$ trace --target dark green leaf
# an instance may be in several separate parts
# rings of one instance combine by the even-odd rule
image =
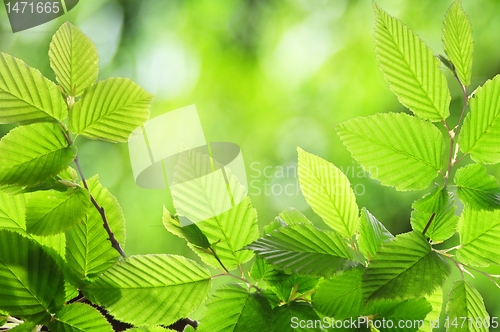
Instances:
[[[111,326],[104,316],[96,309],[84,303],[73,303],[66,306],[57,312],[49,325],[52,332],[114,332]]]
[[[177,217],[172,216],[168,209],[164,207],[163,212],[163,224],[167,230],[173,234],[185,239],[190,243],[200,248],[206,249],[210,248],[210,244],[207,238],[195,223],[186,223],[186,225],[181,225]]]
[[[358,241],[359,245],[359,249],[363,255],[364,255],[369,259],[374,256],[382,244],[389,241],[395,237],[386,229],[384,225],[373,216],[366,208],[362,208]]]

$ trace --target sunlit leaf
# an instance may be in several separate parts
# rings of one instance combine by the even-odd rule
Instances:
[[[489,327],[490,317],[484,305],[483,299],[479,292],[468,282],[463,280],[456,280],[452,286],[448,297],[448,301],[446,309],[446,314],[449,318],[447,331],[473,332],[489,331]]]
[[[112,246],[107,233],[104,228],[101,214],[91,205],[87,210],[86,214],[76,226],[66,231],[67,244],[66,257],[68,263],[78,280],[83,280],[86,278],[92,278],[103,272],[110,267],[119,259],[120,255]],[[116,198],[105,188],[100,183],[97,176],[87,180],[90,192],[100,206],[104,208],[107,221],[117,240],[123,248],[125,244],[125,219],[121,208]]]
[[[185,318],[204,302],[210,291],[211,277],[209,271],[193,261],[183,257],[172,255],[147,255],[143,256],[132,256],[123,261],[117,263],[103,274],[95,281],[84,288],[85,296],[103,306],[117,319],[134,325],[141,326],[169,325],[181,318]]]
[[[442,310],[443,304],[443,289],[439,286],[432,294],[425,297],[425,298],[432,308],[431,312],[426,315],[423,326],[418,330],[425,332],[432,332],[434,327],[438,321]]]
[[[496,75],[493,79],[489,80],[482,86],[476,89],[469,102],[470,110],[466,117],[461,130],[458,141],[460,149],[464,154],[469,154],[474,161],[484,164],[495,164],[500,162],[500,75]]]
[[[384,300],[372,302],[365,311],[364,316],[373,317],[373,325],[383,327],[379,331],[390,332],[408,332],[417,331],[422,325],[425,317],[432,309],[430,304],[423,298],[418,299],[413,298],[406,300]]]
[[[298,176],[301,189],[305,199],[312,208],[325,222],[329,226],[338,233],[345,238],[351,238],[355,233],[359,223],[358,208],[356,202],[356,198],[347,178],[337,167],[323,159],[298,148]]]
[[[500,210],[486,211],[488,210],[475,210],[469,207],[465,207],[461,216],[458,227],[458,231],[460,234],[460,246],[457,252],[457,258],[463,263],[469,265],[485,267],[491,264],[500,264],[500,249],[498,245],[500,241]]]
[[[163,224],[167,230],[173,234],[185,239],[187,241],[195,246],[206,249],[210,247],[210,244],[207,238],[199,228],[196,223],[190,223],[182,226],[177,218],[171,215],[167,208],[164,207],[163,212]]]
[[[73,303],[66,306],[57,312],[49,326],[52,332],[86,332],[90,331],[95,332],[113,332],[112,327],[106,319],[98,310],[87,304],[81,303]]]
[[[11,316],[27,316],[40,315],[45,316],[51,312],[55,312],[64,302],[65,295],[63,274],[53,258],[47,254],[39,244],[16,233],[0,229],[0,309],[7,311]]]
[[[291,302],[291,303],[273,308],[272,314],[273,318],[272,325],[273,331],[288,332],[313,332],[318,330],[315,328],[300,327],[306,325],[304,322],[311,322],[318,321],[321,319],[309,303],[301,302]]]
[[[446,79],[440,68],[439,62],[429,47],[415,34],[399,20],[389,15],[374,3],[376,17],[375,38],[376,53],[379,66],[392,91],[397,95],[399,102],[408,108],[419,117],[433,121],[439,121],[449,116],[449,104],[451,99]]]
[[[75,103],[69,118],[69,127],[70,131],[93,139],[101,139],[114,142],[127,142],[132,131],[143,124],[149,117],[149,107],[152,96],[145,91],[139,86],[130,80],[123,78],[110,78],[99,82],[89,87],[79,101]]]
[[[73,145],[69,146],[60,127],[54,124],[46,123],[39,123],[15,128],[12,130],[0,140],[0,184],[32,185],[41,182],[50,177],[56,175],[67,167],[76,155],[76,149]]]
[[[79,96],[89,86],[95,82],[98,76],[98,62],[99,60],[96,47],[90,39],[78,28],[69,22],[65,22],[56,32],[52,38],[49,49],[49,56],[50,64],[56,75],[56,79],[63,89],[67,96]]]
[[[453,64],[457,75],[459,79],[464,86],[468,86],[470,83],[472,63],[473,53],[473,46],[472,29],[469,21],[461,6],[461,0],[456,0],[449,9],[445,17],[443,35],[444,48],[446,53]]]
[[[38,235],[52,235],[63,232],[82,220],[90,204],[88,191],[82,188],[78,187],[76,188],[69,188],[65,191],[58,191],[54,190],[44,191],[38,191],[32,194],[26,206],[26,216],[27,232]]]
[[[216,331],[220,332],[245,331],[268,331],[272,321],[271,308],[268,302],[263,296],[258,293],[251,293],[246,289],[236,284],[227,284],[217,289],[212,297],[206,302],[207,310],[201,319],[197,332],[211,332]]]
[[[51,81],[46,78],[36,69],[30,67],[23,61],[5,53],[0,53],[0,123],[10,123],[17,122],[22,124],[26,124],[36,122],[53,122],[63,120],[67,115],[67,110],[60,92],[56,85]]]
[[[442,158],[444,150],[444,142],[441,132],[430,122],[402,113],[387,113],[364,117],[358,117],[336,125],[337,133],[355,160],[368,172],[372,178],[380,181],[383,185],[392,186],[401,191],[410,190],[418,190],[426,188],[438,174],[442,166]]]
[[[398,298],[405,299],[413,297],[419,297],[432,294],[435,289],[443,284],[451,272],[451,268],[444,260],[441,256],[434,252],[424,236],[418,233],[412,232],[396,236],[395,239],[382,246],[370,262],[363,276],[363,294],[365,299]]]
[[[362,208],[358,241],[359,245],[359,249],[363,255],[364,255],[369,259],[374,256],[382,244],[389,241],[395,237],[386,229],[384,225],[373,216],[366,208]]]
[[[485,167],[479,164],[471,164],[457,170],[455,174],[454,181],[457,186],[457,193],[460,200],[466,205],[468,205],[474,209],[484,209],[488,210],[500,208],[500,189],[499,184],[495,177],[488,175]]]
[[[341,237],[334,232],[330,231],[322,231],[309,224],[298,224],[280,228],[279,230],[260,238],[249,245],[246,248],[254,251],[257,255],[278,268],[290,272],[294,272],[300,274],[314,276],[330,276],[343,267],[351,263],[350,259],[351,255],[347,246]]]

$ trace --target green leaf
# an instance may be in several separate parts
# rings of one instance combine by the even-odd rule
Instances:
[[[459,217],[455,215],[456,207],[454,196],[442,187],[438,187],[431,192],[412,204],[411,223],[413,229],[417,232],[423,232],[432,217],[432,220],[425,234],[425,236],[430,238],[433,242],[437,243],[445,241],[455,233],[458,223]]]
[[[278,219],[283,223],[287,225],[292,225],[301,223],[304,224],[310,224],[311,222],[308,218],[297,209],[292,207],[288,207],[279,214],[277,218]]]
[[[469,99],[470,110],[465,119],[459,137],[458,141],[461,151],[465,154],[470,154],[472,159],[478,163],[487,164],[497,164],[500,160],[500,75],[496,75],[492,80],[488,80],[483,86],[476,89]]]
[[[381,247],[377,253],[370,262],[363,276],[363,294],[365,299],[369,300],[387,298],[399,298],[404,299],[429,295],[438,287],[442,286],[450,273],[450,267],[439,254],[433,251],[430,245],[422,234],[413,232],[399,235],[395,239]]]
[[[16,233],[3,230],[0,230],[0,309],[7,311],[10,315],[20,317],[32,316],[41,314],[45,316],[61,307],[65,299],[64,281],[63,274],[53,258],[46,253],[40,245]]]
[[[298,148],[298,176],[301,189],[305,199],[312,208],[325,222],[329,226],[345,238],[351,238],[355,233],[359,224],[358,209],[354,193],[346,176],[337,167],[323,159]]]
[[[119,262],[100,276],[100,278],[90,284],[83,289],[87,298],[103,306],[117,319],[134,325],[143,326],[168,325],[190,314],[204,302],[210,291],[211,277],[209,271],[193,261],[180,256],[170,255],[146,255],[144,256],[133,256]]]
[[[404,301],[398,300],[385,300],[373,302],[369,307],[366,314],[362,316],[374,317],[372,325],[376,326],[381,326],[380,331],[387,332],[404,332],[417,331],[422,326],[425,316],[432,310],[431,306],[424,298],[416,299],[412,298]]]
[[[399,102],[408,108],[419,117],[433,121],[439,121],[449,116],[449,105],[451,99],[446,79],[441,71],[439,62],[429,47],[415,34],[399,20],[389,15],[374,3],[376,17],[375,38],[375,49],[379,66],[392,91],[397,95]]]
[[[258,239],[245,248],[254,250],[256,254],[275,266],[288,272],[293,272],[304,275],[315,276],[332,276],[335,272],[353,262],[349,260],[351,256],[347,246],[341,237],[334,232],[330,231],[322,231],[309,224],[298,224],[280,228],[279,230]]]
[[[268,331],[272,323],[271,308],[267,300],[263,296],[258,293],[251,293],[246,289],[236,284],[226,284],[215,291],[214,295],[206,302],[207,310],[201,319],[199,327],[197,331],[202,332],[211,332],[216,331],[220,332],[239,331]]]
[[[154,327],[136,327],[129,329],[125,330],[125,332],[170,332],[174,332],[174,330],[168,329],[158,326]],[[184,331],[190,331],[186,329],[185,329]]]
[[[279,332],[313,332],[318,330],[315,328],[300,327],[306,322],[317,321],[321,319],[309,303],[299,302],[291,302],[291,303],[273,308],[273,312],[272,331]]]
[[[457,193],[460,200],[466,205],[468,205],[474,209],[484,209],[488,210],[500,208],[500,188],[498,182],[495,177],[488,175],[485,166],[478,164],[471,164],[457,170],[455,174],[454,181],[458,188]]]
[[[425,189],[437,175],[442,167],[442,160],[444,149],[444,142],[441,132],[432,124],[427,121],[402,113],[386,113],[365,117],[358,117],[336,125],[337,133],[353,157],[365,170],[369,172],[372,178],[380,181],[383,185],[392,186],[401,191]]]
[[[48,327],[54,332],[85,332],[89,331],[96,332],[114,332],[108,321],[101,314],[98,310],[84,303],[73,303],[66,306],[57,312]]]
[[[67,167],[70,162],[75,158],[77,150],[75,146],[69,146],[60,127],[56,125],[48,123],[39,123],[15,128],[12,130],[0,140],[0,184],[34,185],[56,175]]]
[[[361,313],[363,306],[362,283],[362,276],[365,268],[357,267],[343,272],[343,273],[322,281],[317,288],[312,300],[313,305],[316,310],[325,316],[334,317],[337,319],[345,319],[351,317],[358,317]]]
[[[297,274],[287,274],[282,271],[278,271],[278,273],[273,275],[269,275],[266,279],[268,285],[270,290],[275,293],[282,302],[289,302],[299,297],[305,293],[310,293],[310,291],[314,289],[318,283],[319,279],[306,276],[302,276]]]
[[[93,139],[100,139],[115,142],[126,142],[133,130],[142,125],[149,117],[149,107],[152,96],[145,91],[131,80],[124,78],[110,78],[99,82],[89,87],[79,101],[75,103],[72,111],[69,117],[69,127],[70,131]]]
[[[30,67],[23,61],[5,53],[0,53],[0,123],[4,124],[16,122],[22,124],[26,124],[36,122],[51,122],[60,121],[67,117],[67,110],[60,92],[56,85],[51,81],[46,78],[36,69]]]
[[[70,188],[62,192],[54,190],[44,191],[38,191],[32,194],[26,206],[26,216],[27,232],[38,235],[52,235],[63,232],[78,223],[84,216],[89,206],[90,202],[88,191],[82,188]]]
[[[461,216],[458,227],[458,231],[460,234],[460,245],[457,251],[457,258],[464,264],[481,267],[485,267],[491,264],[500,264],[500,252],[498,245],[500,238],[500,210],[486,211],[488,210],[475,210],[469,207],[465,207]]]
[[[103,221],[99,212],[92,205],[88,210],[82,221],[66,232],[67,243],[66,258],[76,277],[80,281],[86,278],[93,278],[105,271],[115,263],[120,258],[120,254],[111,246],[108,235],[103,226]],[[124,247],[125,241],[125,221],[122,210],[116,198],[105,188],[100,183],[97,175],[87,180],[87,184],[92,195],[97,202],[104,209],[108,223],[118,242]]]
[[[99,69],[98,62],[99,60],[96,47],[93,43],[80,29],[66,21],[56,32],[53,36],[49,49],[49,55],[50,65],[56,75],[57,80],[66,95],[75,97],[81,95],[83,91],[97,80]]]
[[[445,51],[455,68],[455,71],[460,81],[464,86],[468,86],[470,83],[472,63],[473,53],[473,42],[471,25],[466,15],[461,6],[461,0],[456,0],[449,9],[445,17],[443,32],[443,41]]]
[[[424,332],[432,332],[434,327],[439,320],[440,315],[442,310],[443,302],[443,290],[439,287],[430,295],[426,297],[427,302],[431,305],[432,309],[425,317],[423,326],[418,330]]]
[[[12,329],[8,330],[10,332],[31,332],[36,331],[37,325],[38,324],[28,321],[26,321],[22,324],[18,325]]]
[[[476,332],[483,331],[489,331],[490,317],[484,305],[483,299],[479,292],[469,283],[463,280],[456,280],[452,286],[448,297],[448,301],[446,309],[446,314],[449,319],[449,326],[446,330],[450,332],[457,331],[472,331]]]
[[[184,239],[195,246],[200,248],[207,249],[211,247],[207,237],[203,233],[196,224],[192,223],[188,223],[182,226],[177,217],[172,216],[166,207],[164,207],[163,212],[163,224],[167,230],[173,234],[178,236]]]
[[[361,213],[360,225],[358,243],[360,252],[370,260],[376,253],[382,244],[389,241],[393,239],[394,237],[385,227],[382,223],[375,218],[366,208],[362,208]]]
[[[249,272],[251,277],[257,282],[268,279],[269,278],[273,278],[277,275],[280,274],[281,271],[275,269],[272,264],[267,263],[263,258],[257,257],[251,268],[250,272]]]

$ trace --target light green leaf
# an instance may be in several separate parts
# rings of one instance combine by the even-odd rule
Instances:
[[[149,119],[149,108],[152,96],[145,91],[131,80],[124,78],[110,78],[99,82],[89,87],[79,101],[75,103],[72,111],[69,117],[69,127],[70,131],[93,139],[100,139],[115,142],[126,142],[133,130],[137,128]]]
[[[343,272],[343,273],[324,280],[320,283],[312,297],[312,302],[315,309],[322,314],[328,317],[334,317],[337,319],[345,319],[351,317],[358,317],[361,313],[363,306],[362,283],[362,276],[365,269],[361,267],[357,267]]]
[[[46,123],[39,123],[15,128],[12,130],[0,140],[0,184],[4,184],[31,185],[42,182],[48,178],[56,175],[67,167],[70,162],[75,158],[77,149],[74,145],[69,146],[60,127],[54,124]]]
[[[374,319],[373,325],[384,327],[380,329],[380,331],[387,332],[406,332],[417,331],[421,326],[427,314],[432,310],[430,305],[424,298],[416,299],[412,298],[404,301],[398,300],[388,300],[376,301],[371,303],[363,316],[373,317]]]
[[[26,216],[27,232],[38,235],[54,235],[65,231],[73,226],[83,218],[89,206],[90,202],[88,191],[85,189],[77,187],[78,188],[69,188],[63,192],[54,190],[44,191],[38,191],[32,194],[26,206]]]
[[[358,208],[356,202],[356,198],[347,178],[337,167],[323,159],[298,148],[298,176],[301,189],[305,199],[312,208],[325,222],[329,226],[343,237],[348,238],[352,237],[355,233],[359,223]]]
[[[272,331],[277,332],[314,332],[319,330],[316,328],[301,327],[300,322],[308,322],[321,320],[318,315],[309,303],[301,302],[293,302],[273,308],[273,313]]]
[[[137,327],[125,330],[125,332],[170,332],[174,332],[174,330],[168,329],[158,326],[154,327]],[[190,331],[185,329],[184,331]]]
[[[397,95],[399,102],[408,108],[419,117],[433,121],[439,121],[449,116],[449,105],[451,99],[446,79],[441,71],[439,62],[429,47],[415,34],[399,20],[389,15],[374,3],[376,17],[375,38],[376,53],[379,66],[392,91]]]
[[[245,248],[254,250],[256,254],[275,266],[288,272],[293,272],[304,275],[315,276],[332,276],[335,272],[351,263],[349,259],[351,255],[347,246],[341,237],[334,232],[330,231],[322,231],[309,224],[298,224],[280,228],[279,230],[258,239]]]
[[[458,141],[461,151],[466,154],[470,154],[471,158],[478,163],[487,164],[497,164],[500,160],[500,75],[496,75],[492,80],[488,80],[484,85],[476,89],[469,99],[470,110],[465,119],[461,129]]]
[[[297,209],[292,207],[289,207],[284,210],[278,215],[277,219],[278,219],[283,223],[287,225],[292,225],[301,223],[304,224],[310,224],[311,222],[308,218]]]
[[[461,6],[461,0],[456,0],[449,9],[445,17],[443,33],[443,41],[445,51],[455,68],[455,71],[460,81],[464,86],[468,86],[470,83],[472,63],[473,53],[473,42],[471,25],[466,15]]]
[[[310,293],[316,286],[318,284],[319,278],[315,278],[296,274],[287,274],[282,271],[278,271],[278,273],[273,275],[269,275],[265,278],[268,285],[268,289],[272,291],[283,302],[289,302],[294,299],[305,293]]]
[[[84,303],[72,303],[59,310],[55,315],[49,326],[52,332],[86,332],[90,331],[95,332],[114,332],[111,326],[104,316],[96,309]]]
[[[275,269],[272,264],[267,263],[263,258],[257,257],[251,268],[250,272],[250,276],[257,282],[259,282],[263,280],[274,279],[279,275],[281,275],[281,271]]]
[[[495,177],[488,175],[485,167],[479,164],[471,164],[457,170],[454,177],[454,181],[458,188],[457,193],[459,198],[464,204],[469,206],[474,209],[484,209],[488,210],[500,208],[500,188],[498,182]]]
[[[43,76],[38,70],[28,66],[25,62],[10,55],[5,53],[0,53],[0,123],[4,124],[17,122],[21,124],[26,124],[36,122],[53,122],[62,120],[67,117],[67,109],[63,99],[59,90],[55,84]]]
[[[418,330],[424,332],[432,332],[434,327],[436,326],[436,322],[438,322],[442,310],[443,302],[443,290],[439,287],[430,295],[426,297],[427,302],[431,305],[432,309],[425,317],[423,326]]]
[[[366,208],[362,208],[361,213],[360,225],[358,243],[360,252],[370,260],[376,253],[382,244],[389,241],[393,239],[394,237],[385,227],[382,223],[375,218]]]
[[[363,292],[364,298],[368,300],[386,298],[398,298],[405,299],[413,297],[419,297],[432,294],[435,289],[443,284],[451,272],[448,263],[440,256],[436,252],[432,251],[430,245],[422,234],[413,232],[396,236],[395,239],[381,247],[377,253],[370,262],[363,276]]]
[[[166,207],[164,207],[163,212],[163,224],[167,230],[173,234],[178,236],[184,239],[195,246],[200,248],[207,249],[211,247],[207,237],[203,233],[195,223],[188,223],[182,227],[177,217],[172,216]]]
[[[38,315],[46,316],[60,307],[64,301],[65,295],[63,274],[53,258],[46,253],[40,245],[16,233],[0,229],[0,309],[6,311],[13,316],[22,317]]]
[[[448,297],[448,301],[446,309],[446,313],[449,318],[449,326],[446,331],[450,332],[457,331],[464,332],[475,331],[473,332],[489,331],[490,316],[486,310],[481,294],[469,283],[463,280],[456,280],[452,286]]]
[[[392,186],[401,191],[425,189],[437,175],[442,167],[442,158],[444,150],[444,142],[441,132],[430,122],[402,113],[385,113],[366,117],[358,117],[336,125],[337,133],[355,160],[368,172],[372,178],[380,181],[383,185]]]
[[[423,232],[432,217],[432,220],[425,234],[426,237],[430,238],[433,242],[437,243],[445,241],[455,233],[458,223],[459,217],[455,215],[456,207],[454,196],[441,187],[437,187],[431,192],[412,204],[411,223],[413,229],[417,232]]]
[[[50,65],[56,75],[56,78],[66,95],[75,97],[81,95],[84,90],[96,81],[99,71],[98,62],[99,60],[96,47],[90,39],[78,28],[69,22],[65,22],[56,32],[53,36],[49,49],[49,55]]]
[[[272,323],[271,308],[268,302],[263,296],[258,293],[251,293],[246,289],[236,284],[226,284],[215,291],[215,294],[206,302],[207,310],[201,319],[199,327],[197,331],[202,332],[211,332],[215,331],[222,332],[245,331],[268,331]]]
[[[486,211],[488,210],[475,210],[469,207],[465,207],[461,216],[458,227],[458,231],[460,234],[460,246],[457,252],[457,258],[464,264],[481,267],[486,267],[493,263],[500,265],[500,251],[498,244],[500,241],[500,210]]]
[[[87,278],[93,278],[106,270],[110,267],[119,259],[120,255],[111,245],[108,235],[103,226],[103,221],[100,214],[94,206],[90,206],[87,211],[81,222],[66,232],[67,243],[66,258],[69,265],[72,269],[77,279],[81,281]],[[90,192],[99,205],[104,208],[108,223],[116,238],[123,248],[125,244],[125,221],[122,210],[116,198],[105,188],[100,183],[97,176],[95,176],[86,181]]]
[[[87,298],[103,306],[117,319],[134,325],[143,326],[168,325],[190,314],[204,302],[210,291],[211,277],[209,271],[193,261],[180,256],[170,255],[146,255],[144,256],[133,256],[116,264],[97,279],[83,289]]]

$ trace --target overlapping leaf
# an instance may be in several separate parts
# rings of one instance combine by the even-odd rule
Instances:
[[[290,272],[294,272],[300,274],[314,276],[330,276],[343,267],[351,263],[349,259],[351,255],[348,248],[341,237],[334,232],[330,231],[322,231],[309,224],[298,224],[284,227],[272,233],[260,238],[249,245],[246,248],[254,251],[257,255],[278,268]]]
[[[323,159],[298,148],[298,176],[301,189],[305,199],[312,208],[325,222],[329,226],[338,233],[345,238],[351,238],[355,233],[359,224],[358,209],[354,193],[346,176],[337,167]]]
[[[172,216],[168,209],[164,207],[163,214],[163,224],[167,230],[173,234],[185,239],[187,241],[193,245],[200,248],[206,249],[211,246],[207,238],[199,228],[196,223],[188,223],[182,227],[177,217]]]
[[[422,232],[427,227],[425,236],[430,238],[434,242],[441,242],[446,240],[452,236],[455,232],[458,224],[459,217],[455,215],[456,207],[454,196],[443,188],[439,187],[434,189],[433,191],[422,198],[416,201],[412,204],[411,223],[413,229],[418,232]]]
[[[48,255],[39,244],[16,233],[0,229],[0,309],[6,311],[13,316],[36,316],[42,318],[50,312],[54,312],[63,304],[65,296],[63,274],[53,258]]]
[[[52,332],[86,332],[90,331],[95,332],[114,332],[111,326],[104,316],[96,309],[89,305],[82,303],[73,303],[66,306],[57,312],[49,325]]]
[[[433,121],[439,121],[449,116],[449,104],[451,99],[446,79],[441,71],[439,62],[435,57],[431,49],[415,34],[397,19],[389,15],[374,3],[376,17],[375,40],[377,59],[381,70],[391,89],[396,95],[399,101],[419,117]]]
[[[325,280],[320,283],[312,299],[314,308],[319,312],[328,317],[334,317],[337,319],[345,319],[351,317],[356,317],[360,315],[363,307],[362,280],[364,269],[360,267],[345,271],[341,274]]]
[[[52,235],[63,232],[82,220],[90,204],[89,194],[87,190],[80,187],[69,188],[65,191],[58,191],[54,190],[44,191],[38,191],[32,194],[26,206],[26,216],[27,232],[38,235]]]
[[[457,193],[461,201],[466,205],[468,205],[474,209],[485,209],[489,210],[493,209],[500,208],[500,188],[498,182],[495,177],[488,175],[485,167],[479,164],[471,164],[457,170],[454,181],[458,188]]]
[[[427,314],[432,310],[430,304],[423,298],[417,299],[414,298],[406,300],[384,300],[372,302],[365,311],[364,317],[373,317],[373,325],[383,327],[379,331],[396,332],[413,332],[418,330]],[[368,327],[365,320],[363,326]]]
[[[470,111],[467,115],[463,124],[458,141],[461,151],[466,154],[470,154],[472,159],[478,163],[487,164],[495,164],[500,162],[500,75],[496,75],[493,79],[487,81],[483,86],[478,88],[471,97],[469,103],[470,107]]]
[[[98,76],[98,62],[99,60],[96,47],[93,43],[80,29],[66,21],[56,32],[52,38],[49,49],[49,56],[50,64],[56,75],[56,78],[66,95],[73,96],[79,96],[88,87],[95,82]]]
[[[468,265],[485,267],[491,264],[500,264],[500,250],[498,244],[500,241],[500,210],[486,211],[488,210],[475,210],[469,207],[465,207],[459,222],[458,231],[460,234],[460,246],[457,252],[457,258],[463,263]]]
[[[404,299],[414,297],[419,297],[432,294],[434,290],[442,285],[450,273],[450,266],[435,252],[431,250],[431,247],[423,235],[414,232],[397,235],[395,239],[381,247],[377,253],[372,259],[363,276],[363,294],[365,299],[398,298]]]
[[[461,0],[456,0],[449,9],[445,17],[443,35],[444,48],[446,53],[453,64],[456,74],[463,85],[467,87],[470,83],[472,63],[473,53],[473,46],[472,29],[469,21],[461,6]]]
[[[0,53],[0,123],[12,123],[17,122],[22,124],[26,124],[36,122],[50,122],[59,121],[67,117],[67,112],[65,104],[60,92],[55,84],[46,78],[36,69],[30,67],[23,61],[5,53]]]
[[[265,297],[257,293],[251,293],[246,289],[236,284],[227,284],[216,290],[215,294],[207,301],[207,310],[201,319],[199,327],[197,331],[202,332],[211,332],[215,331],[222,332],[245,331],[268,331],[272,323],[271,307]]]
[[[79,101],[75,103],[69,118],[69,127],[72,132],[94,139],[101,139],[114,142],[127,142],[132,131],[143,124],[149,117],[149,107],[152,96],[145,91],[131,80],[123,78],[110,78],[99,82],[89,87]]]
[[[418,330],[424,332],[431,332],[434,330],[435,322],[437,322],[440,316],[442,310],[443,302],[443,290],[439,286],[432,294],[425,297],[425,298],[432,308],[431,312],[426,315],[423,326]]]
[[[105,307],[116,319],[139,326],[145,326],[168,325],[190,314],[204,302],[210,290],[211,277],[209,271],[193,261],[183,257],[172,255],[146,255],[144,256],[133,256],[116,264],[84,289],[86,296],[91,300]]]
[[[389,241],[395,237],[387,230],[383,224],[379,221],[364,207],[361,211],[361,215],[358,244],[359,242],[359,249],[363,255],[370,259],[374,256],[382,244]]]
[[[87,278],[92,278],[101,273],[114,264],[120,256],[118,252],[111,246],[108,235],[103,226],[103,221],[99,212],[91,205],[87,211],[81,222],[66,232],[67,243],[66,258],[76,277],[80,280]],[[120,206],[116,198],[105,188],[100,184],[97,175],[86,181],[91,193],[100,206],[104,208],[107,220],[110,227],[119,243],[124,247],[125,237],[125,220]]]
[[[392,186],[401,191],[410,190],[418,190],[426,188],[437,175],[442,166],[442,157],[444,150],[444,142],[440,131],[430,122],[402,113],[388,113],[364,117],[358,117],[336,125],[337,133],[353,157],[365,170],[369,172],[371,177],[380,181],[383,185]]]
[[[488,312],[486,311],[482,297],[478,291],[469,283],[463,280],[456,280],[453,285],[448,296],[448,301],[446,309],[446,314],[449,318],[447,331],[451,332],[455,331],[466,332],[472,332],[489,331],[489,326],[490,318]]]
[[[158,326],[154,327],[137,327],[125,330],[127,332],[174,332],[174,330],[168,329]],[[192,326],[189,326],[183,331],[188,331],[190,330],[186,329]]]
[[[54,124],[48,123],[38,123],[15,128],[12,130],[0,140],[0,184],[32,185],[41,182],[65,169],[76,156],[76,146],[69,146],[60,127]]]
[[[321,319],[309,303],[301,302],[291,302],[291,303],[273,308],[272,317],[273,315],[272,326],[272,331],[281,332],[311,332],[317,329],[304,327],[304,322],[311,322],[318,321]]]

